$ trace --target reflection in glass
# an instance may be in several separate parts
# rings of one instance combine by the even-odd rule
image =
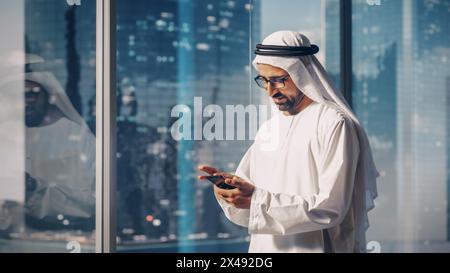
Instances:
[[[1,17],[7,17],[11,22],[1,25],[2,34],[9,32],[11,39],[0,48],[0,55],[6,57],[0,68],[1,112],[1,140],[2,168],[6,167],[0,179],[0,252],[82,252],[93,251],[95,220],[95,137],[85,120],[83,110],[88,104],[88,99],[95,96],[95,77],[85,75],[95,75],[95,31],[91,27],[95,20],[95,1],[87,1],[79,6],[70,6],[64,1],[48,0],[30,1],[2,1]],[[13,157],[14,164],[7,164],[9,155]],[[83,23],[79,22],[83,15]]]
[[[377,165],[381,173],[379,185],[380,192],[377,206],[371,215],[371,227],[368,234],[368,241],[375,240],[379,242],[383,252],[449,252],[449,182],[448,146],[449,132],[449,106],[448,102],[450,70],[449,62],[450,58],[450,1],[382,1],[381,6],[369,6],[365,0],[353,1],[353,100],[356,113],[368,131]]]
[[[77,229],[92,230],[94,226],[94,220],[95,201],[93,193],[95,186],[94,172],[95,158],[95,138],[68,98],[62,87],[51,72],[38,72],[31,70],[25,72],[25,133],[26,143],[25,152],[26,160],[25,164],[26,216],[26,223],[28,227],[42,230],[55,229]]]
[[[170,127],[178,119],[170,116],[173,105],[184,104],[193,109],[194,96],[201,97],[203,105],[216,104],[225,109],[225,105],[265,104],[264,95],[253,82],[254,72],[248,62],[253,58],[253,47],[264,35],[281,28],[303,31],[322,47],[325,27],[321,22],[324,6],[318,1],[252,1],[244,0],[222,1],[215,0],[201,1],[153,1],[151,6],[148,1],[138,0],[131,5],[126,1],[118,0],[117,22],[118,115],[117,119],[118,222],[119,251],[174,252],[248,252],[248,231],[227,221],[212,192],[211,183],[198,183],[196,165],[202,163],[216,166],[226,171],[233,171],[251,142],[247,140],[224,141],[218,140],[175,141],[171,136]],[[308,10],[306,17],[298,16],[298,8]],[[270,17],[283,13],[287,15],[275,20]],[[201,122],[206,123],[211,117],[203,117]],[[338,76],[338,67],[332,72]]]
[[[118,1],[117,28],[118,58],[118,116],[117,120],[118,134],[118,232],[121,251],[132,251],[139,247],[147,251],[232,251],[245,250],[247,243],[245,239],[246,231],[229,223],[223,216],[208,183],[201,184],[196,179],[196,164],[201,162],[214,164],[231,171],[248,145],[248,141],[175,141],[171,135],[170,128],[177,119],[170,116],[173,105],[182,104],[193,106],[194,96],[202,97],[204,104],[249,104],[248,78],[249,40],[249,10],[248,1],[157,1],[151,5],[146,1],[137,1],[131,6],[125,1]],[[232,247],[228,246],[221,241],[232,238]]]

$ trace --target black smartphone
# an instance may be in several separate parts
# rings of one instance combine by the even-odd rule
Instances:
[[[236,187],[226,184],[225,181],[224,177],[219,175],[215,175],[217,176],[206,176],[205,178],[207,179],[218,187],[222,189],[228,190],[233,189],[237,188]]]

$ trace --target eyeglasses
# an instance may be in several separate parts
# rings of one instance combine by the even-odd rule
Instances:
[[[28,93],[32,93],[36,94],[41,92],[42,90],[42,88],[38,86],[31,87],[25,86],[25,92]]]
[[[267,89],[269,82],[272,86],[272,88],[277,89],[281,89],[285,87],[285,82],[289,77],[289,75],[282,76],[278,77],[274,77],[268,80],[264,77],[260,75],[254,78],[254,79],[258,86],[262,88]]]

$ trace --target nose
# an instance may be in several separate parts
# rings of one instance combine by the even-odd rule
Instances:
[[[279,91],[277,88],[273,88],[272,84],[269,83],[266,89],[268,93],[269,96],[272,97],[276,94],[280,92]]]

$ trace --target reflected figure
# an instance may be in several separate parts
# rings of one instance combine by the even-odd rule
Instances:
[[[147,158],[143,159],[146,155],[145,147],[145,143],[155,138],[152,128],[148,128],[148,134],[138,131],[138,125],[135,120],[137,112],[137,102],[134,93],[126,88],[122,91],[122,89],[118,87],[118,97],[117,101],[118,119],[117,125],[118,129],[117,140],[117,153],[118,197],[120,205],[118,209],[119,221],[118,220],[119,233],[122,237],[127,235],[122,232],[131,229],[130,235],[140,235],[144,233],[144,224],[145,220],[143,206],[144,191],[143,191],[145,178],[148,176],[148,167],[152,160]]]
[[[177,233],[177,223],[173,216],[177,208],[177,171],[176,163],[177,157],[176,144],[170,136],[170,132],[158,132],[157,128],[137,121],[138,105],[135,92],[128,86],[118,87],[117,106],[118,117],[117,124],[117,151],[118,199],[118,234],[122,240],[130,240],[135,242],[135,235],[144,235],[147,239],[158,240],[162,237],[167,237]],[[169,120],[168,129],[173,121]]]
[[[72,105],[61,85],[52,73],[28,70],[25,76],[25,106],[26,162],[25,166],[26,174],[25,217],[27,227],[41,230],[58,229],[71,229],[90,230],[94,229],[95,197],[95,138],[82,118]]]

